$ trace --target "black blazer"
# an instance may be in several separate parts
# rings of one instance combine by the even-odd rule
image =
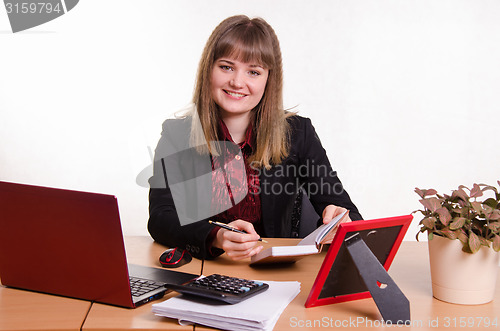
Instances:
[[[292,233],[291,215],[294,203],[300,187],[305,191],[317,213],[321,215],[325,207],[331,204],[349,209],[351,220],[363,219],[358,210],[343,187],[336,173],[331,167],[325,151],[309,119],[297,115],[289,118],[291,128],[290,137],[290,154],[281,164],[273,166],[270,170],[260,169],[260,194],[264,237],[290,237]],[[181,153],[189,148],[188,144],[190,128],[190,119],[177,119],[164,121],[162,136],[155,151],[154,174],[150,180],[149,207],[150,217],[148,223],[148,230],[155,241],[168,246],[186,248],[194,257],[207,258],[213,257],[207,253],[207,237],[214,227],[207,222],[208,218],[181,226],[165,171],[169,170],[169,179],[172,172],[179,172],[179,178],[194,178],[197,174],[210,173],[210,167],[196,159],[196,153]],[[176,154],[176,158],[165,158],[166,154],[171,156],[172,150],[181,152]],[[192,205],[196,206],[197,200],[191,193]],[[194,195],[203,193],[199,190],[193,189]],[[215,249],[215,254],[223,254],[222,250]],[[201,195],[199,201],[203,200]]]

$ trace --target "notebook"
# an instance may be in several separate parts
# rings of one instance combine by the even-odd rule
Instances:
[[[288,263],[294,262],[306,256],[319,253],[321,250],[323,245],[330,244],[334,237],[339,225],[345,222],[350,221],[348,217],[348,212],[347,210],[334,218],[328,224],[323,224],[303,239],[295,246],[276,246],[268,248],[251,257],[250,265],[265,264]]]
[[[117,201],[115,196],[4,182],[0,181],[0,279],[3,285],[16,288],[64,296],[131,308],[162,297],[166,291],[164,283],[182,284],[198,277],[198,275],[169,270],[127,264]],[[138,292],[131,288],[131,278],[148,287],[151,291],[146,293]]]

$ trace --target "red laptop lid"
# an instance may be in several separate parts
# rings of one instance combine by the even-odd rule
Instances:
[[[128,307],[133,307],[129,284],[127,265],[117,202],[114,196],[10,183],[0,182],[0,276],[2,284],[8,286]]]

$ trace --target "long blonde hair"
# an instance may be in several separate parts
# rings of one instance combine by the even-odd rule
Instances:
[[[289,127],[286,118],[294,114],[284,111],[282,94],[283,86],[282,58],[278,39],[272,27],[264,20],[260,18],[251,19],[243,15],[228,17],[218,25],[212,33],[205,46],[199,65],[193,100],[195,107],[191,114],[193,118],[191,130],[191,144],[195,146],[202,146],[204,141],[210,152],[214,152],[206,142],[217,141],[221,138],[218,136],[219,114],[218,107],[211,94],[211,75],[215,61],[223,57],[232,57],[244,62],[255,62],[270,70],[262,99],[252,111],[251,121],[256,141],[256,147],[249,160],[253,165],[268,168],[273,164],[278,164],[288,155]]]

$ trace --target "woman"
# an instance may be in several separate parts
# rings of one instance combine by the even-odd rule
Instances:
[[[352,220],[363,219],[333,170],[309,119],[298,116],[283,109],[282,94],[282,63],[279,42],[271,26],[261,18],[250,19],[245,16],[233,16],[221,22],[212,33],[206,45],[199,65],[192,110],[181,119],[168,120],[164,123],[162,136],[155,153],[154,175],[150,180],[150,217],[147,228],[156,241],[171,247],[185,247],[193,256],[201,258],[213,258],[224,252],[234,260],[248,258],[258,253],[262,248],[257,241],[260,237],[290,237],[292,233],[291,217],[293,206],[300,188],[304,190],[322,220],[309,220],[317,225],[328,222],[346,208]],[[209,219],[226,223],[247,233],[236,233],[208,224]]]

